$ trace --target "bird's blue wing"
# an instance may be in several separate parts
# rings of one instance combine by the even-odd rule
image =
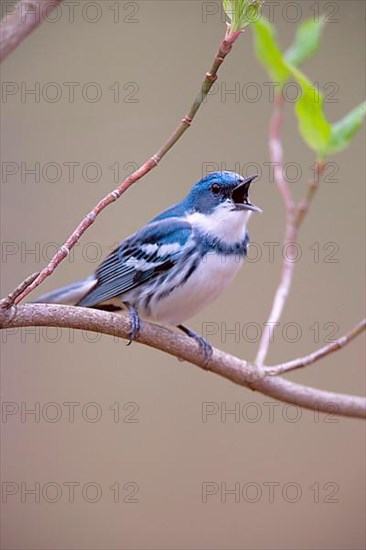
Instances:
[[[152,280],[160,274],[172,268],[186,251],[185,246],[192,234],[192,228],[189,222],[175,218],[151,222],[141,230],[120,243],[119,247],[110,254],[99,267],[96,272],[97,284],[77,305],[87,307],[91,307],[110,300],[147,282]]]

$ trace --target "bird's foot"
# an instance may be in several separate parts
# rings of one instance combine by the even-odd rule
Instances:
[[[135,339],[139,337],[140,333],[141,326],[141,322],[136,309],[130,304],[129,303],[125,303],[126,306],[128,310],[131,328],[130,327],[129,340],[127,346],[131,345],[131,344]]]
[[[213,351],[212,346],[209,341],[188,327],[181,324],[177,326],[181,330],[187,335],[192,338],[197,342],[204,357],[204,365],[205,369],[209,370],[208,366],[210,361],[212,357]]]

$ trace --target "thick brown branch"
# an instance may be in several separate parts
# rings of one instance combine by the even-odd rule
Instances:
[[[322,412],[335,412],[339,415],[362,418],[366,418],[366,400],[361,397],[334,393],[303,386],[277,377],[269,376],[265,369],[252,364],[218,350],[214,349],[212,359],[209,366],[211,371],[239,385],[248,387],[272,398],[305,408]],[[11,309],[0,308],[0,328],[7,329],[30,326],[51,326],[87,330],[115,336],[122,338],[128,338],[130,327],[128,318],[124,316],[100,311],[69,306],[42,304],[30,304],[22,306],[15,306]],[[147,322],[143,322],[141,333],[137,341],[141,343],[163,351],[190,362],[204,369],[205,367],[204,359],[199,352],[196,342],[190,338],[167,328],[158,326]]]
[[[63,0],[21,0],[13,6],[5,3],[4,8],[3,18],[0,23],[0,62],[1,62],[41,23],[49,16],[50,12],[60,4]]]
[[[278,375],[301,368],[308,366],[314,363],[330,354],[343,348],[359,335],[366,329],[366,319],[364,319],[345,335],[335,341],[304,357],[271,367],[266,367],[267,373],[271,375]]]

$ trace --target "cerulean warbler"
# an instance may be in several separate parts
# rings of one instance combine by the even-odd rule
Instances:
[[[139,334],[140,317],[153,321],[176,326],[198,341],[208,362],[212,348],[206,340],[182,324],[187,319],[193,316],[215,299],[233,280],[242,265],[247,252],[249,240],[246,226],[251,213],[262,211],[249,202],[248,194],[250,185],[257,176],[243,177],[237,173],[225,171],[211,173],[195,184],[187,196],[180,202],[162,213],[137,232],[123,240],[119,245],[102,263],[93,275],[44,295],[38,299],[37,303],[58,303],[109,310],[129,310],[131,324],[131,341]]]

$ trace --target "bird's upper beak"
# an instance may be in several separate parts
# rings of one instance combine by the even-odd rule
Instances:
[[[250,203],[248,196],[250,184],[259,176],[254,175],[248,177],[241,182],[237,187],[235,187],[232,193],[232,199],[234,203],[237,210],[249,210],[260,213],[262,212],[262,209]]]

